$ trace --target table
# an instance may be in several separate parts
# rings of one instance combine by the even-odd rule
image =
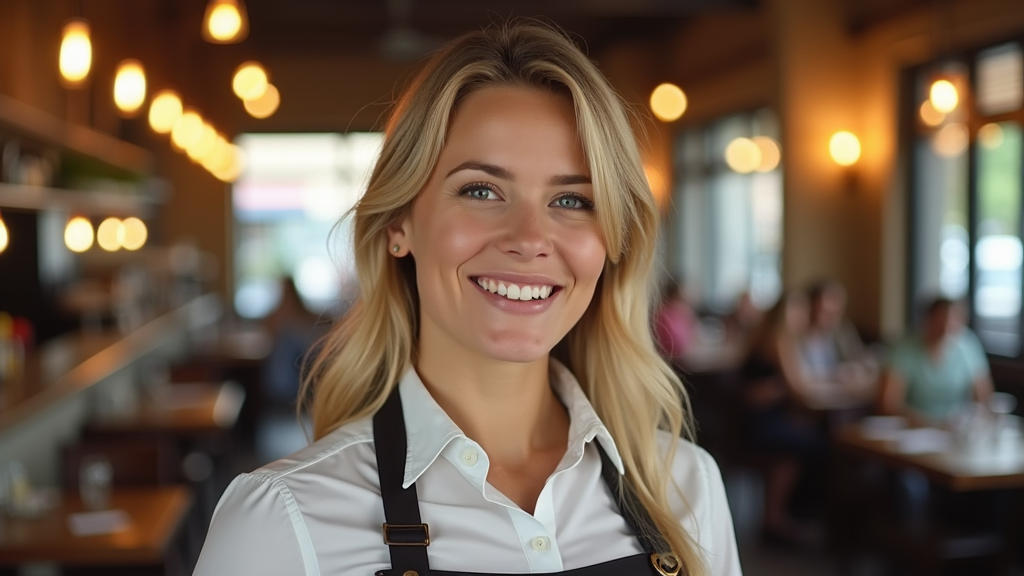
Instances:
[[[1024,447],[1011,455],[993,456],[949,449],[944,451],[913,454],[904,453],[899,450],[896,442],[884,439],[874,439],[866,436],[861,426],[853,425],[840,430],[835,436],[835,442],[840,448],[895,467],[920,471],[937,484],[958,492],[1024,487]]]
[[[39,519],[22,519],[0,518],[0,564],[10,566],[30,562],[52,562],[64,565],[85,566],[151,565],[164,563],[172,543],[191,505],[191,493],[183,486],[144,488],[119,488],[114,490],[111,497],[111,508],[125,511],[132,520],[131,526],[113,534],[80,537],[72,534],[68,526],[68,515],[85,510],[77,494],[66,493],[58,507]]]

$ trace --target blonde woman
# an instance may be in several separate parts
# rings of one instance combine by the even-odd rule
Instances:
[[[355,247],[361,294],[352,311],[325,340],[306,380],[316,441],[301,452],[234,480],[218,506],[195,574],[408,576],[507,573],[739,575],[740,571],[728,506],[717,466],[704,451],[678,437],[687,427],[681,383],[657,353],[650,333],[648,293],[658,216],[623,106],[596,67],[563,35],[544,26],[520,23],[491,28],[459,38],[435,55],[398,103],[388,123],[382,153],[355,214]]]

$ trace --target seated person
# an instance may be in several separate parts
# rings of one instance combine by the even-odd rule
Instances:
[[[671,363],[677,363],[681,358],[694,337],[697,321],[693,311],[687,301],[681,284],[673,278],[667,278],[662,285],[661,300],[655,312],[653,325],[656,342],[659,351],[665,359]]]
[[[799,342],[808,327],[808,305],[803,293],[795,292],[783,296],[765,316],[761,326],[754,332],[742,371],[745,388],[746,419],[751,448],[759,454],[767,454],[775,457],[766,475],[764,522],[764,536],[768,542],[803,543],[806,535],[788,515],[789,503],[802,472],[818,460],[825,446],[824,438],[807,406],[807,393],[812,384],[805,372],[799,353]]]
[[[959,303],[943,298],[936,298],[927,308],[921,333],[910,337],[893,348],[888,359],[881,381],[879,405],[880,412],[907,416],[914,425],[945,424],[975,401],[987,406],[992,387],[987,359],[982,346],[972,331],[964,325],[964,313]]]
[[[822,281],[811,286],[807,293],[810,306],[810,327],[801,340],[801,352],[806,368],[813,377],[821,381],[836,383],[859,392],[871,386],[877,379],[877,364],[866,349],[855,327],[845,316],[847,293],[840,283],[833,281]]]

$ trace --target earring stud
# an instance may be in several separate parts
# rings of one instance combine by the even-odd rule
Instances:
[[[401,250],[399,249],[401,249],[399,244],[396,244],[392,246],[392,252],[397,253]]]

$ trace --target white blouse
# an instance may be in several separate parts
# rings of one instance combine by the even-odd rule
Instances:
[[[422,520],[429,525],[431,542],[427,550],[432,569],[488,573],[543,573],[575,569],[644,552],[621,515],[602,477],[600,452],[592,442],[596,437],[622,474],[622,463],[613,441],[570,371],[552,360],[551,384],[571,417],[567,452],[544,486],[531,516],[486,482],[489,458],[479,445],[462,432],[433,399],[414,370],[408,370],[399,384],[408,438],[404,487],[416,482]],[[194,574],[198,576],[346,575],[372,576],[375,571],[390,568],[389,552],[381,534],[384,517],[375,458],[371,417],[344,425],[296,454],[234,479],[218,504]],[[672,507],[686,530],[696,539],[714,576],[741,576],[731,517],[718,466],[703,449],[682,440],[677,445],[672,474],[684,497],[673,496]]]

